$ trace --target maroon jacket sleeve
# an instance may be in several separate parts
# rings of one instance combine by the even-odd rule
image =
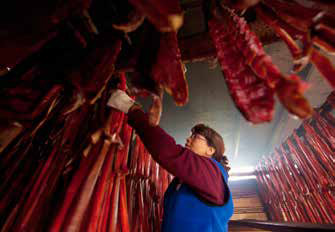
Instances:
[[[155,160],[168,171],[195,190],[198,195],[206,201],[216,205],[223,205],[226,199],[224,199],[226,189],[223,177],[219,168],[210,158],[203,157],[198,155],[186,148],[176,144],[175,140],[162,129],[158,126],[151,126],[148,122],[148,117],[142,110],[137,109],[128,113],[128,122],[135,130],[140,137],[144,145]]]

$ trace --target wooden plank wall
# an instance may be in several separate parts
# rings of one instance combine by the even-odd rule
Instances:
[[[267,216],[260,198],[258,192],[257,183],[255,179],[246,180],[236,181],[229,182],[229,187],[232,193],[234,205],[234,213],[231,219],[234,220],[250,219],[261,220],[268,220]],[[245,232],[250,231],[266,231],[264,230],[244,227],[238,226],[230,226],[228,231],[241,231]]]

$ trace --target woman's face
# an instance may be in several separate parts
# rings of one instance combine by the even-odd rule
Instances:
[[[195,153],[201,156],[210,157],[214,154],[215,150],[214,148],[208,145],[207,140],[205,137],[199,134],[193,133],[186,139],[186,142],[185,147],[189,149]]]

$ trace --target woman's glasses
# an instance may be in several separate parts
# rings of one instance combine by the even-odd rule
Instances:
[[[190,137],[192,140],[197,139],[206,141],[209,146],[215,147],[212,141],[208,139],[204,136],[200,134],[196,133],[192,133],[190,136]]]
[[[196,139],[203,140],[207,142],[207,139],[203,136],[199,134],[194,133],[190,135],[190,137],[192,140]]]

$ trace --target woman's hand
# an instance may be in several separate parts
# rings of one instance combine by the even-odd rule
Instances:
[[[108,101],[107,105],[116,109],[123,112],[124,113],[128,113],[131,108],[133,108],[134,105],[135,107],[135,102],[132,98],[128,96],[126,92],[123,91],[118,89],[114,92],[111,95]]]

